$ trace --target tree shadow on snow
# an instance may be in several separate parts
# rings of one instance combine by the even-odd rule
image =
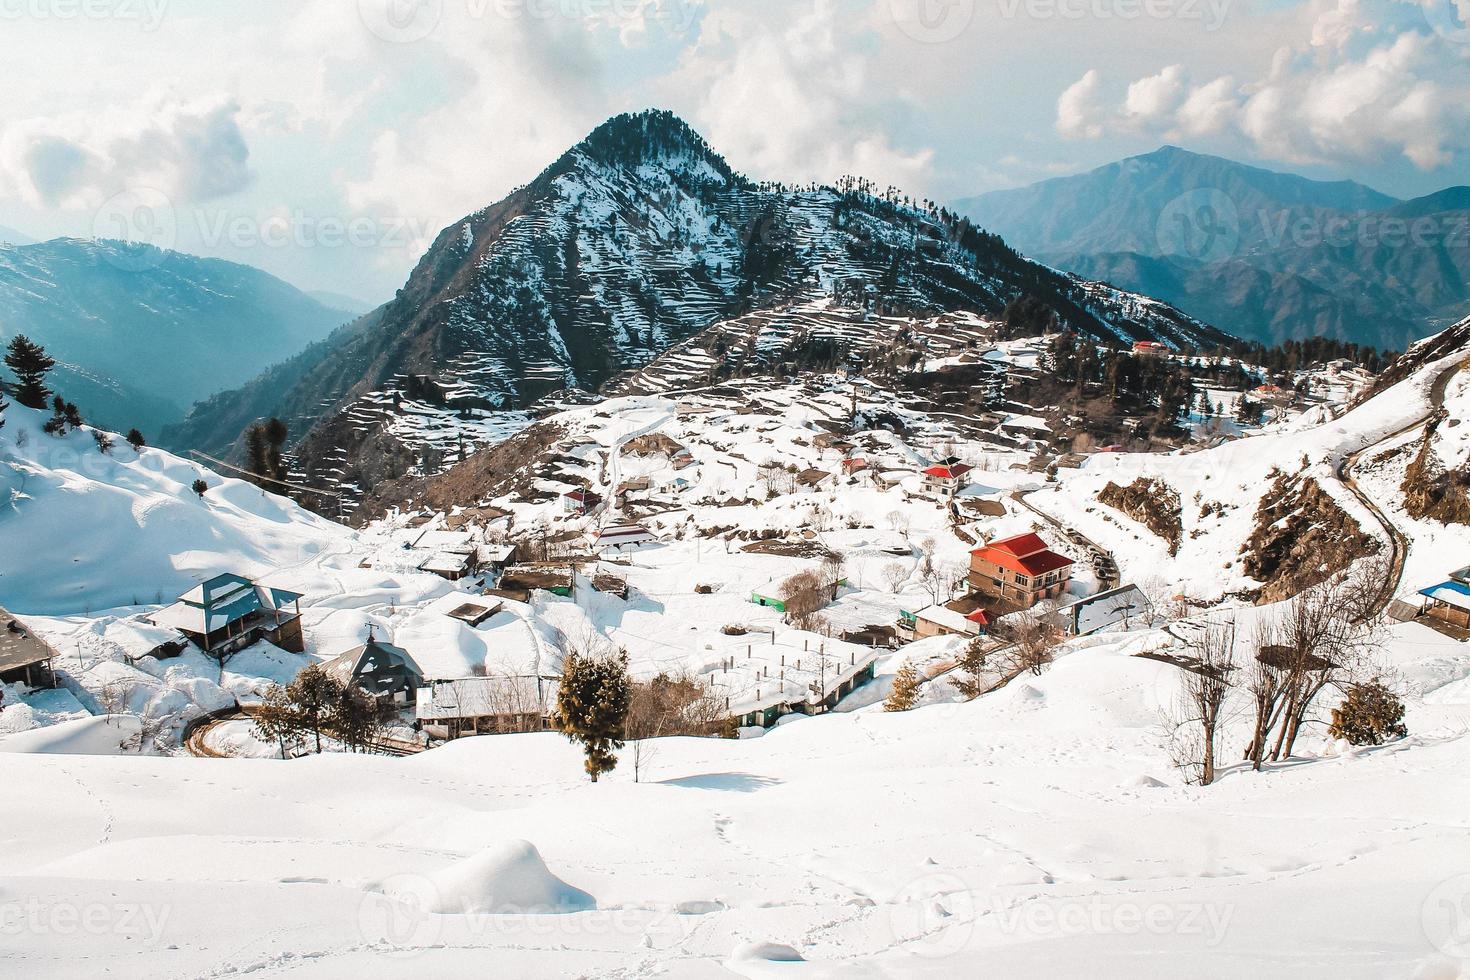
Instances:
[[[770,777],[760,776],[743,773],[715,773],[684,777],[660,781],[659,785],[686,788],[732,792],[752,793],[773,786],[780,785],[781,780]]]

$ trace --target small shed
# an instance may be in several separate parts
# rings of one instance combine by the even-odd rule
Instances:
[[[52,664],[58,654],[48,643],[35,634],[33,630],[4,609],[0,607],[0,683],[21,683],[33,688],[51,688],[57,686]]]
[[[1422,611],[1430,617],[1461,628],[1470,629],[1470,585],[1452,578],[1449,580],[1422,590],[1418,593],[1424,600]]]

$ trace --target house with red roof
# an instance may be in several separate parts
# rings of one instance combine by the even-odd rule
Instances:
[[[1058,597],[1065,591],[1072,573],[1073,560],[1052,550],[1038,534],[1028,533],[996,541],[971,551],[970,585],[975,591],[1004,600],[1021,608],[1030,608],[1041,601]]]
[[[922,487],[925,491],[933,492],[943,496],[953,496],[970,483],[967,476],[974,468],[952,457],[938,462],[921,471]]]

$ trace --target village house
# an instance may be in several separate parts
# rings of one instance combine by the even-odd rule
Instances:
[[[643,525],[635,523],[612,525],[599,529],[590,536],[591,550],[599,554],[609,552],[620,553],[636,550],[647,545],[659,543],[657,536]]]
[[[1008,538],[974,549],[971,553],[970,586],[977,592],[1000,599],[1018,608],[1029,609],[1042,600],[1057,598],[1065,591],[1072,573],[1073,560],[1051,550],[1038,534],[1029,533]]]
[[[153,625],[177,630],[207,652],[219,657],[243,649],[263,639],[285,650],[299,653],[304,651],[298,593],[262,586],[240,575],[225,573],[209,579],[183,595],[173,604],[150,616]]]
[[[445,740],[478,735],[548,731],[560,680],[555,677],[525,676],[493,676],[434,681],[417,690],[416,717],[424,732],[432,737]]]
[[[907,639],[914,640],[946,635],[969,636],[978,636],[987,634],[990,624],[990,614],[982,607],[977,606],[968,612],[960,611],[949,606],[935,604],[915,611],[901,610],[898,626],[899,635]]]
[[[450,581],[458,581],[477,573],[480,567],[480,546],[470,532],[461,530],[429,529],[420,534],[411,545],[411,549],[426,556],[417,566],[418,570],[428,572]]]
[[[801,471],[795,476],[795,481],[798,486],[808,489],[818,489],[831,478],[831,473],[815,468],[809,468]]]
[[[23,684],[32,688],[51,688],[57,685],[52,663],[59,653],[25,624],[4,609],[0,607],[0,683]]]
[[[406,650],[380,641],[370,635],[366,643],[345,652],[322,665],[322,670],[343,684],[355,684],[369,694],[379,698],[390,699],[398,705],[414,702],[417,689],[424,684],[423,672]]]
[[[1145,340],[1135,341],[1133,348],[1134,353],[1155,355],[1167,353],[1169,349],[1166,345],[1157,341]]]
[[[862,457],[850,457],[843,460],[841,464],[844,473],[848,475],[852,475],[868,468],[868,461]]]
[[[1420,591],[1419,595],[1424,599],[1421,611],[1432,618],[1463,629],[1470,629],[1470,566],[1451,573],[1448,580]]]
[[[1058,610],[1068,633],[1079,637],[1116,625],[1129,625],[1141,619],[1146,619],[1152,611],[1152,604],[1146,595],[1136,586],[1131,584],[1117,587],[1080,600]]]
[[[723,710],[741,726],[769,728],[789,714],[819,715],[831,710],[839,701],[873,678],[876,662],[883,648],[846,643],[811,634],[785,633],[764,642],[739,641],[727,644],[719,660],[710,663],[703,673],[704,682],[711,695],[719,699]]]
[[[951,498],[968,484],[967,474],[974,470],[972,466],[961,462],[953,457],[949,457],[921,470],[921,486],[924,491]]]
[[[599,496],[586,489],[579,488],[563,494],[561,498],[563,511],[568,514],[579,515],[585,515],[593,511],[601,501]]]

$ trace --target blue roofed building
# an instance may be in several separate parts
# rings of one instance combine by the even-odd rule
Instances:
[[[1470,629],[1470,566],[1451,573],[1449,580],[1419,591],[1419,595],[1424,598],[1423,613],[1436,619],[1464,629]]]
[[[209,653],[220,658],[264,639],[285,650],[304,652],[299,603],[302,594],[259,585],[240,575],[225,573],[207,580],[183,595],[175,603],[152,615],[149,619],[154,625],[176,629]]]

